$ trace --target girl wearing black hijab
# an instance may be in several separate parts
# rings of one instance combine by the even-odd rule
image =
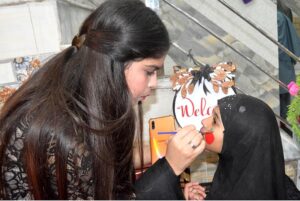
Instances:
[[[299,199],[299,192],[292,181],[285,175],[283,152],[280,135],[276,119],[272,110],[267,104],[256,98],[249,96],[240,94],[226,97],[218,101],[218,106],[214,108],[212,116],[202,121],[203,126],[201,133],[212,135],[211,142],[206,144],[206,149],[215,152],[219,153],[219,163],[213,179],[211,188],[205,199],[221,200],[225,199],[229,200],[238,199],[267,199],[271,200],[278,199]],[[193,188],[188,191],[193,192]]]

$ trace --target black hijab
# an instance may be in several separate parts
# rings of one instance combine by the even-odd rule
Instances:
[[[224,127],[224,138],[222,150],[219,156],[219,163],[213,179],[213,183],[207,198],[216,200],[227,199],[261,199],[282,199],[286,199],[286,192],[284,180],[285,178],[283,152],[279,130],[275,116],[270,107],[259,99],[249,96],[240,94],[226,97],[218,101],[222,120]]]

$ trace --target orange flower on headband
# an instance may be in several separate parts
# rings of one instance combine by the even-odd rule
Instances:
[[[39,59],[33,59],[30,63],[31,67],[36,68],[37,68],[41,67],[41,63]]]
[[[4,103],[16,90],[15,88],[7,87],[3,87],[0,91],[0,103]]]
[[[170,78],[170,79],[172,82],[172,87],[173,89],[177,87],[178,86],[182,86],[183,88],[183,90],[181,92],[182,97],[186,97],[187,92],[186,87],[187,82],[193,78],[192,74],[189,71],[188,73],[188,69],[180,66],[174,66],[173,69],[174,73]],[[191,89],[189,89],[188,92],[191,93]]]
[[[219,91],[220,86],[224,94],[227,94],[228,92],[228,88],[229,88],[235,85],[234,79],[234,76],[230,76],[232,72],[233,72],[236,70],[236,66],[231,63],[232,62],[229,62],[225,63],[220,63],[218,64],[213,66],[214,70],[214,71],[211,76],[211,83],[213,84],[213,88],[216,93],[220,92]]]

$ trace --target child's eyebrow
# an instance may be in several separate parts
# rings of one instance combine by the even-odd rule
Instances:
[[[220,118],[219,114],[216,110],[217,107],[216,106],[213,110],[213,115],[216,119],[220,119]]]

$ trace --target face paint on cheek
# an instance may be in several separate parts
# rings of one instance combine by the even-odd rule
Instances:
[[[204,134],[204,137],[207,144],[212,144],[214,142],[215,138],[213,132],[208,132]]]

